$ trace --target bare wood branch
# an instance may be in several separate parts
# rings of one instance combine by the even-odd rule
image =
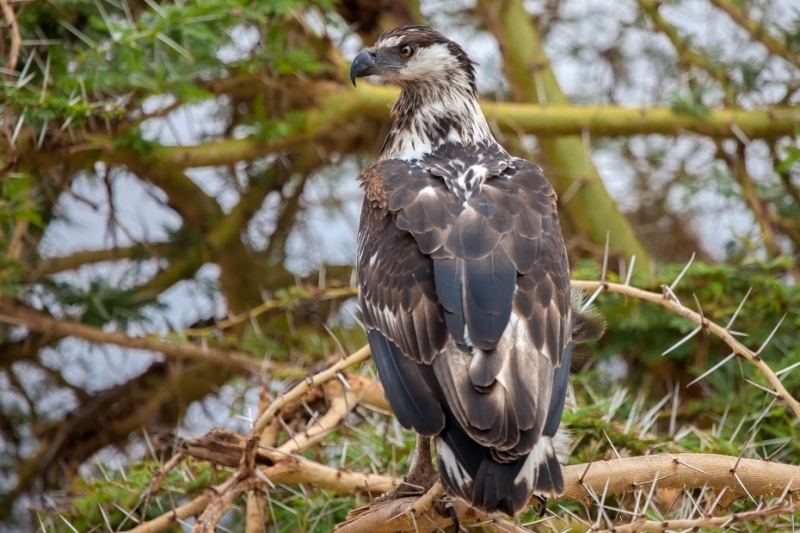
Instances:
[[[327,412],[304,431],[296,435],[278,448],[279,452],[290,454],[302,452],[322,440],[339,426],[350,411],[359,402],[359,391],[351,389],[341,392],[342,385],[331,382],[332,387],[327,387],[330,404]],[[336,392],[329,392],[335,388],[341,389]]]
[[[572,280],[572,287],[588,291],[592,291],[602,286],[604,291],[625,295],[661,305],[705,328],[720,338],[732,348],[734,352],[754,364],[768,380],[778,393],[778,397],[786,402],[795,415],[800,419],[800,403],[790,395],[780,380],[762,358],[739,342],[728,330],[704,318],[700,314],[685,307],[664,295],[616,283],[593,281],[582,281]]]
[[[121,332],[107,332],[99,328],[77,323],[60,320],[26,306],[8,297],[0,297],[0,322],[15,325],[23,325],[35,331],[64,337],[71,336],[92,342],[114,344],[125,347],[160,352],[169,357],[182,360],[197,360],[223,366],[235,366],[256,373],[260,371],[262,362],[246,353],[232,350],[228,351],[187,342],[176,343],[155,339],[136,337],[131,337]]]
[[[32,263],[29,269],[31,278],[50,275],[68,270],[73,270],[85,265],[105,261],[114,261],[122,259],[160,257],[166,255],[171,245],[167,243],[156,243],[150,245],[112,248],[99,250],[90,250],[82,251],[66,256],[59,256],[40,259],[38,262]]]
[[[229,318],[218,322],[214,327],[187,329],[183,333],[187,336],[193,337],[206,336],[210,335],[222,329],[226,329],[238,324],[252,320],[267,312],[285,307],[285,301],[281,299],[273,299],[245,312],[237,314]],[[329,289],[317,294],[312,295],[312,297],[321,301],[325,300],[347,298],[352,297],[357,295],[357,287],[343,287],[345,288]]]
[[[8,71],[15,71],[18,60],[22,41],[18,23],[13,9],[7,0],[0,0],[0,4],[7,26],[10,27],[11,47],[5,67]],[[10,74],[6,74],[6,79],[9,79]]]
[[[198,517],[192,530],[193,533],[214,533],[220,520],[237,498],[245,492],[266,484],[266,481],[254,476],[241,479],[237,479],[232,483],[228,484],[209,504]]]
[[[657,455],[599,461],[594,463],[587,472],[585,464],[564,466],[565,494],[551,500],[572,500],[591,501],[591,493],[620,494],[630,492],[643,484],[656,489],[687,489],[704,487],[735,494],[720,505],[728,505],[745,494],[732,472],[736,457],[711,454],[686,453]],[[347,521],[336,527],[338,533],[388,533],[396,531],[427,533],[450,525],[450,518],[431,513],[430,520],[414,520],[412,510],[418,498],[411,497],[388,502],[381,502],[354,510]],[[752,495],[779,496],[783,494],[789,482],[800,479],[800,466],[788,465],[752,459],[741,459],[735,471]],[[462,502],[456,500],[453,504],[463,524],[485,519]],[[677,524],[669,529],[681,529]],[[800,488],[800,480],[795,488]]]
[[[338,362],[326,370],[306,379],[301,383],[286,393],[279,395],[270,405],[254,424],[248,438],[248,447],[247,462],[252,466],[256,444],[259,436],[276,413],[284,406],[300,398],[307,391],[336,377],[339,372],[350,366],[363,361],[371,355],[370,347],[366,345],[354,353]]]
[[[209,489],[199,496],[187,503],[165,513],[149,521],[142,523],[136,527],[128,530],[128,533],[156,533],[164,530],[181,520],[197,515],[203,511],[210,503],[213,495],[213,491]]]
[[[717,517],[706,517],[694,519],[681,519],[658,521],[641,519],[625,525],[621,525],[609,530],[599,530],[594,533],[633,533],[643,531],[662,532],[660,531],[689,530],[695,531],[701,528],[719,528],[726,530],[735,524],[751,521],[761,521],[777,515],[790,515],[800,510],[800,502],[790,505],[777,505],[758,510]]]

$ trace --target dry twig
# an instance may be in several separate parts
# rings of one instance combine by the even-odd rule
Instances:
[[[339,372],[350,366],[361,362],[368,358],[371,354],[368,344],[347,357],[341,360],[329,368],[313,376],[308,377],[291,390],[278,396],[260,416],[253,426],[248,437],[248,448],[245,458],[247,465],[251,467],[255,458],[255,452],[259,437],[269,422],[282,407],[298,399],[310,389],[335,378]]]

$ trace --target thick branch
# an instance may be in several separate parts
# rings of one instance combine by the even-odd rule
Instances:
[[[546,166],[545,173],[559,195],[564,196],[567,191],[575,190],[568,202],[560,205],[573,232],[597,245],[603,245],[609,232],[613,236],[613,249],[629,258],[635,254],[645,272],[649,272],[649,255],[626,218],[619,210],[607,191],[594,164],[584,138],[585,130],[558,137],[539,135],[539,143]],[[504,59],[504,70],[511,85],[516,102],[535,102],[539,104],[569,106],[569,99],[562,91],[545,53],[542,41],[533,21],[524,8],[522,0],[480,0],[477,7],[483,14],[488,27],[500,44]],[[520,122],[517,114],[512,120],[522,129],[528,131]],[[497,116],[496,121],[501,125],[504,121]]]
[[[705,487],[720,491],[733,492],[736,498],[746,495],[732,472],[738,458],[713,454],[686,453],[657,455],[602,461],[590,465],[583,464],[564,467],[565,493],[554,499],[591,501],[590,489],[596,494],[621,494],[644,488],[649,490],[655,480],[655,489],[691,489]],[[348,521],[336,527],[338,533],[389,533],[395,531],[417,531],[425,533],[450,525],[450,518],[433,513],[426,518],[412,518],[411,509],[417,498],[405,498],[391,502],[378,504],[355,510]],[[751,495],[780,496],[792,482],[790,489],[798,490],[800,484],[800,467],[750,459],[741,459],[735,471],[742,483]],[[464,523],[482,518],[461,501],[453,503],[460,519]]]
[[[679,114],[668,108],[655,108],[640,109],[615,106],[574,106],[548,100],[546,105],[482,102],[482,109],[490,120],[494,120],[502,131],[515,134],[520,131],[539,136],[580,135],[585,131],[596,137],[653,134],[675,135],[688,132],[723,138],[733,138],[731,126],[735,125],[750,138],[773,138],[793,134],[795,124],[800,118],[800,110],[788,107],[774,108],[767,111],[742,111],[726,109],[711,109],[706,117]],[[307,113],[302,131],[277,141],[266,142],[254,137],[210,142],[188,147],[157,147],[149,155],[155,164],[181,168],[226,165],[242,160],[251,160],[272,153],[286,151],[312,141],[341,134],[343,124],[360,117],[376,120],[390,120],[389,106],[397,99],[398,92],[395,88],[371,85],[363,81],[356,89],[343,89],[341,85],[326,83],[328,95],[319,99],[317,108]],[[112,145],[98,143],[98,148],[111,150],[104,158],[110,161],[125,162],[131,154],[114,149]]]

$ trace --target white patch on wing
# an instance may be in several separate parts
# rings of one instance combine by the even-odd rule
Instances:
[[[482,186],[489,174],[489,169],[483,165],[473,165],[458,175],[457,182],[460,188],[466,193],[467,198],[479,193]]]
[[[472,478],[469,475],[460,465],[451,449],[442,438],[436,437],[435,442],[436,452],[441,463],[445,468],[450,478],[457,487],[465,488],[473,482]]]
[[[465,343],[470,349],[473,354],[475,353],[475,349],[473,344],[469,336],[468,330],[465,326],[464,331],[464,339]]]
[[[527,487],[528,493],[532,492],[536,482],[536,476],[539,468],[545,461],[548,454],[553,455],[552,444],[549,437],[541,437],[532,450],[519,473],[515,479],[515,483],[523,482]]]
[[[556,434],[551,440],[555,452],[559,463],[563,465],[567,465],[568,458],[571,451],[573,440],[571,432],[560,426]]]
[[[516,312],[512,311],[507,325],[496,348],[496,353],[504,358],[502,370],[498,374],[497,380],[506,390],[510,390],[518,376],[512,375],[509,371],[510,354],[516,353],[517,357],[530,357],[538,352],[531,341],[526,320],[520,317]],[[527,406],[533,410],[534,406]],[[535,362],[538,368],[538,361]]]
[[[377,252],[370,256],[369,263],[370,265],[374,265],[376,261],[378,253]]]
[[[435,191],[432,186],[429,185],[420,190],[418,194],[418,197],[423,197],[431,195],[431,196],[435,196]]]

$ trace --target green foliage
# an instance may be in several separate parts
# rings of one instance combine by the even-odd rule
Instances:
[[[105,277],[98,277],[90,280],[86,286],[81,286],[71,281],[53,281],[43,284],[41,288],[45,289],[62,310],[65,315],[82,323],[97,327],[102,327],[107,324],[112,323],[123,330],[132,323],[150,321],[144,312],[148,309],[153,310],[164,309],[164,305],[152,298],[143,298],[136,289],[123,289],[109,283]]]
[[[53,119],[57,128],[80,125],[90,117],[113,119],[123,116],[149,96],[171,95],[183,103],[195,103],[213,96],[200,85],[203,78],[223,77],[230,71],[271,71],[277,75],[302,73],[314,75],[328,68],[311,50],[290,46],[287,27],[278,21],[291,16],[292,10],[316,7],[324,12],[332,8],[328,0],[196,0],[178,3],[147,2],[134,17],[127,2],[115,3],[85,0],[31,5],[20,13],[19,21],[23,39],[36,40],[46,37],[51,44],[37,61],[44,62],[44,68],[27,67],[17,83],[1,86],[0,95],[24,115],[25,122],[38,128]],[[234,36],[246,35],[249,29],[266,29],[250,50],[240,50]]]
[[[699,85],[690,87],[688,91],[681,91],[674,94],[670,103],[671,109],[676,113],[692,116],[703,119],[709,116],[709,110],[702,100],[707,88]]]

